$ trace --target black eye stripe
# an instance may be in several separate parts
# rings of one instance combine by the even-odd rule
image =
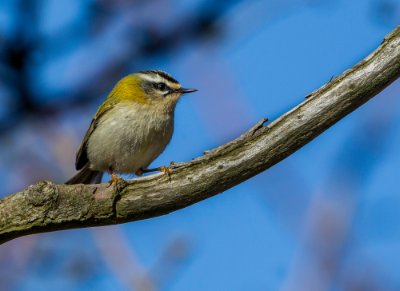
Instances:
[[[171,88],[166,85],[166,84],[162,82],[157,82],[159,83],[155,83],[153,84],[154,88],[160,91],[171,91]]]

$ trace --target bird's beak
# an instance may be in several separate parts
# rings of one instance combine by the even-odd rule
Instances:
[[[183,94],[190,93],[198,91],[197,89],[187,88],[182,88],[175,90],[179,93]]]

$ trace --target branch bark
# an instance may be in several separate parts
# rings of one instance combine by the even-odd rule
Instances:
[[[56,185],[46,180],[31,186],[24,190],[6,197],[0,200],[0,244],[15,238],[30,234],[66,229],[116,224],[163,215],[188,206],[222,192],[246,180],[267,169],[290,155],[341,119],[376,95],[400,76],[400,25],[386,37],[379,48],[359,63],[306,97],[306,100],[267,126],[263,126],[266,120],[261,121],[240,137],[222,146],[207,152],[202,156],[190,162],[175,164],[172,168],[170,175],[158,174],[133,180],[109,188],[106,184],[92,185]]]

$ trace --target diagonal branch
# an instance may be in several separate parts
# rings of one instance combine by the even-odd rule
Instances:
[[[4,198],[0,200],[0,243],[25,235],[64,229],[116,224],[163,215],[188,206],[222,192],[267,169],[285,158],[309,142],[338,121],[376,95],[400,76],[400,25],[386,37],[380,47],[364,60],[308,96],[306,100],[267,126],[263,120],[242,136],[220,147],[207,152],[202,156],[190,162],[177,164],[172,167],[171,175],[158,174],[129,181],[125,184],[107,188],[107,184],[91,185],[56,185],[46,181],[35,184],[22,191]]]

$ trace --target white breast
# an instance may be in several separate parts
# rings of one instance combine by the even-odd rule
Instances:
[[[134,105],[126,104],[123,106],[117,105],[103,117],[99,124],[89,139],[87,150],[91,170],[108,171],[111,169],[118,173],[135,173],[139,168],[146,169],[151,162],[165,149],[171,138],[173,131],[173,112],[158,112],[154,109],[144,108],[145,105],[136,104]]]

